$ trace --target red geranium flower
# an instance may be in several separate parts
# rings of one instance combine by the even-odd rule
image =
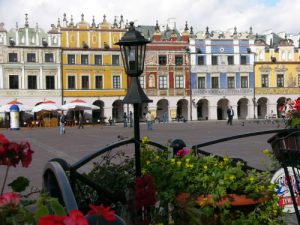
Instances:
[[[65,217],[64,221],[64,225],[88,225],[88,221],[87,218],[85,218],[82,212],[78,210],[74,210],[70,211],[70,212],[68,217]]]
[[[176,155],[182,158],[186,155],[190,153],[190,151],[188,149],[184,148],[183,148],[177,152]]]
[[[8,138],[7,140],[6,137],[2,134],[0,134],[0,144],[5,145],[9,144]]]
[[[4,194],[0,196],[0,207],[11,205],[12,206],[17,206],[20,202],[20,198],[18,194],[11,192],[7,192],[9,193],[4,193]]]
[[[106,220],[110,222],[114,221],[116,220],[115,211],[110,209],[112,208],[110,207],[104,207],[104,205],[102,204],[99,206],[94,205],[90,204],[89,206],[91,209],[88,213],[88,214],[93,215],[97,215],[102,217]]]
[[[47,215],[48,216],[44,216],[39,219],[39,221],[38,225],[65,225],[64,222],[65,217],[63,216]]]

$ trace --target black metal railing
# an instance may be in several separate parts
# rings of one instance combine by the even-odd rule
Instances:
[[[300,129],[278,129],[276,130],[271,130],[255,132],[233,136],[219,139],[199,144],[192,146],[193,152],[199,156],[202,155],[215,155],[215,157],[222,158],[221,156],[205,151],[200,148],[224,142],[229,141],[250,137],[275,133],[276,134],[271,138],[267,142],[271,144],[275,157],[278,160],[284,171],[286,179],[289,189],[298,224],[300,225],[300,216],[298,208],[298,203],[300,200],[300,172],[298,168],[300,168]],[[245,169],[255,169],[262,172],[263,171],[248,165],[247,166],[247,162],[239,158],[234,159],[236,162],[241,161],[245,164]]]
[[[104,187],[100,185],[102,181],[93,181],[87,174],[79,172],[80,169],[93,160],[102,155],[120,147],[135,143],[135,139],[131,138],[114,143],[96,151],[84,157],[77,162],[70,165],[64,159],[58,158],[53,159],[48,162],[44,170],[43,179],[43,188],[53,197],[57,197],[62,205],[66,207],[67,211],[74,209],[79,209],[85,213],[88,209],[92,197],[94,202],[108,203],[116,206],[118,202],[126,202],[123,195],[116,195],[110,191],[109,187]],[[147,144],[155,147],[159,150],[168,150],[168,147],[162,145],[156,142],[148,141]],[[131,173],[134,178],[134,171],[127,171]]]
[[[126,199],[120,199],[120,196],[116,196],[110,192],[109,187],[103,187],[99,184],[100,180],[96,182],[92,180],[85,174],[78,171],[81,168],[94,159],[112,150],[126,145],[135,143],[135,139],[131,138],[114,143],[96,151],[84,157],[80,160],[72,165],[68,164],[65,160],[58,158],[49,161],[44,169],[43,180],[44,189],[49,192],[51,196],[58,197],[61,203],[65,206],[68,211],[78,208],[85,212],[92,196],[100,201],[100,202],[105,201],[112,203],[125,200]],[[269,130],[236,135],[202,143],[192,146],[192,150],[197,156],[206,155],[214,155],[221,158],[222,156],[211,153],[200,148],[224,142],[255,136],[271,134],[276,134],[275,143],[272,137],[269,141],[272,146],[274,152],[282,166],[284,168],[291,166],[298,171],[296,167],[300,167],[300,137],[300,132],[295,129],[279,129],[275,130]],[[294,144],[294,149],[288,149],[287,146],[282,144],[282,140],[288,137],[297,131],[297,145]],[[296,197],[291,190],[291,196],[293,200],[296,213],[299,225],[300,225],[300,218],[296,202]],[[167,147],[151,141],[146,143],[155,147],[159,150],[168,150],[168,147]],[[255,169],[252,167],[247,165],[247,162],[240,158],[236,158],[235,162],[242,161],[245,165],[245,169]],[[290,189],[293,191],[292,182],[288,180]],[[293,173],[297,181],[299,177],[299,173]],[[87,191],[91,194],[88,197],[84,195]],[[289,172],[286,168],[285,171],[287,172],[286,177],[289,177]],[[131,171],[133,177],[135,172]],[[263,171],[261,170],[254,168],[258,171]],[[275,146],[279,146],[277,150]],[[280,146],[277,142],[281,143]]]

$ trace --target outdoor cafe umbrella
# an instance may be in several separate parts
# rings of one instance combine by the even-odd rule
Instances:
[[[14,101],[11,101],[0,107],[0,112],[10,112],[10,107],[13,105],[17,105],[19,107],[20,111],[25,111],[30,109],[28,108],[27,108],[23,105],[24,104],[16,100],[12,100]]]
[[[54,103],[56,102],[50,101],[52,100],[48,100],[46,101],[45,101],[39,104],[32,108],[32,112],[36,112],[47,111],[49,112],[54,111],[58,111],[62,109]]]
[[[97,110],[101,109],[97,106],[90,104],[89,105],[86,101],[79,99],[75,99],[77,100],[74,100],[64,105],[62,105],[62,110],[67,110],[71,109],[76,110]]]
[[[58,106],[57,106],[55,102],[50,100],[46,100],[48,101],[45,101],[39,104],[32,108],[32,112],[36,113],[37,112],[48,112],[49,114],[49,121],[50,119],[50,113],[52,112],[56,112],[61,110],[62,109]]]

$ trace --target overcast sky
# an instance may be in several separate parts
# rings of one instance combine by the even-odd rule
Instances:
[[[236,26],[239,31],[248,31],[251,25],[254,33],[260,33],[271,29],[276,33],[285,31],[290,34],[296,34],[300,33],[300,24],[299,20],[300,10],[300,0],[71,0],[0,0],[0,22],[4,22],[6,30],[12,28],[18,21],[19,27],[23,27],[25,19],[24,13],[28,13],[29,21],[30,26],[34,27],[37,22],[41,28],[49,31],[51,24],[57,24],[57,19],[62,17],[65,12],[69,21],[72,14],[75,22],[80,22],[82,12],[85,16],[85,20],[91,23],[93,15],[97,23],[101,22],[103,18],[103,14],[107,15],[107,20],[112,23],[115,16],[123,15],[125,20],[133,21],[139,25],[155,25],[157,19],[160,24],[165,24],[169,18],[175,18],[177,29],[183,29],[186,20],[189,26],[194,26],[194,32],[205,30],[205,26],[209,26],[210,30],[224,30],[231,29]]]

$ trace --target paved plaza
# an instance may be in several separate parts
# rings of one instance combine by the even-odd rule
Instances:
[[[19,142],[23,140],[27,140],[34,151],[33,160],[29,168],[25,168],[19,167],[10,169],[9,174],[9,181],[20,175],[28,177],[31,181],[31,185],[41,188],[42,176],[42,172],[46,162],[53,158],[64,158],[68,163],[73,163],[77,161],[87,154],[94,152],[121,139],[133,137],[133,127],[124,128],[122,123],[114,126],[102,126],[98,125],[92,126],[85,126],[84,130],[76,127],[67,127],[65,135],[59,135],[59,128],[22,128],[18,131],[14,131],[6,129],[1,129],[0,132],[4,134],[9,140]],[[278,129],[278,125],[269,123],[248,121],[234,121],[233,126],[227,126],[225,121],[205,121],[201,122],[195,122],[179,123],[175,122],[166,124],[154,124],[154,129],[150,131],[146,130],[146,124],[140,123],[141,137],[148,136],[151,140],[164,145],[168,144],[168,141],[180,138],[185,141],[188,147],[197,144],[235,135],[258,131]],[[242,158],[247,161],[249,165],[260,169],[265,168],[268,158],[262,154],[262,150],[270,147],[266,140],[273,135],[272,134],[260,136],[228,142],[204,148],[203,149],[216,154]],[[134,150],[134,146],[130,145],[128,152],[133,155]],[[4,167],[2,166],[0,173],[0,177],[4,177]],[[279,129],[284,127],[282,125]]]
[[[29,141],[34,152],[32,163],[29,168],[18,167],[10,169],[8,182],[19,176],[25,176],[30,179],[31,186],[41,188],[42,184],[42,174],[44,166],[50,159],[59,157],[64,159],[71,164],[78,161],[86,155],[94,152],[121,139],[133,137],[133,127],[124,128],[122,123],[114,126],[102,126],[98,125],[92,126],[85,126],[84,130],[76,127],[67,127],[65,135],[59,135],[59,128],[22,128],[18,131],[14,131],[6,129],[1,129],[0,132],[6,136],[9,140],[19,142],[23,140]],[[262,121],[234,121],[233,126],[227,126],[225,121],[208,121],[179,123],[175,122],[166,124],[154,124],[154,129],[151,131],[146,130],[146,123],[140,123],[141,137],[148,136],[153,141],[163,144],[168,144],[168,141],[180,138],[185,141],[187,147],[206,142],[226,137],[253,132],[278,129],[283,129],[283,125]],[[226,142],[201,149],[220,155],[227,155],[241,158],[248,162],[248,165],[264,170],[270,161],[261,151],[267,148],[271,149],[267,141],[273,134],[268,135],[258,136]],[[296,224],[295,219],[292,213],[287,219],[289,225]],[[0,170],[0,182],[2,182],[5,170],[3,166]],[[134,146],[130,145],[127,150],[132,156],[134,151]],[[9,191],[7,187],[5,191]]]

